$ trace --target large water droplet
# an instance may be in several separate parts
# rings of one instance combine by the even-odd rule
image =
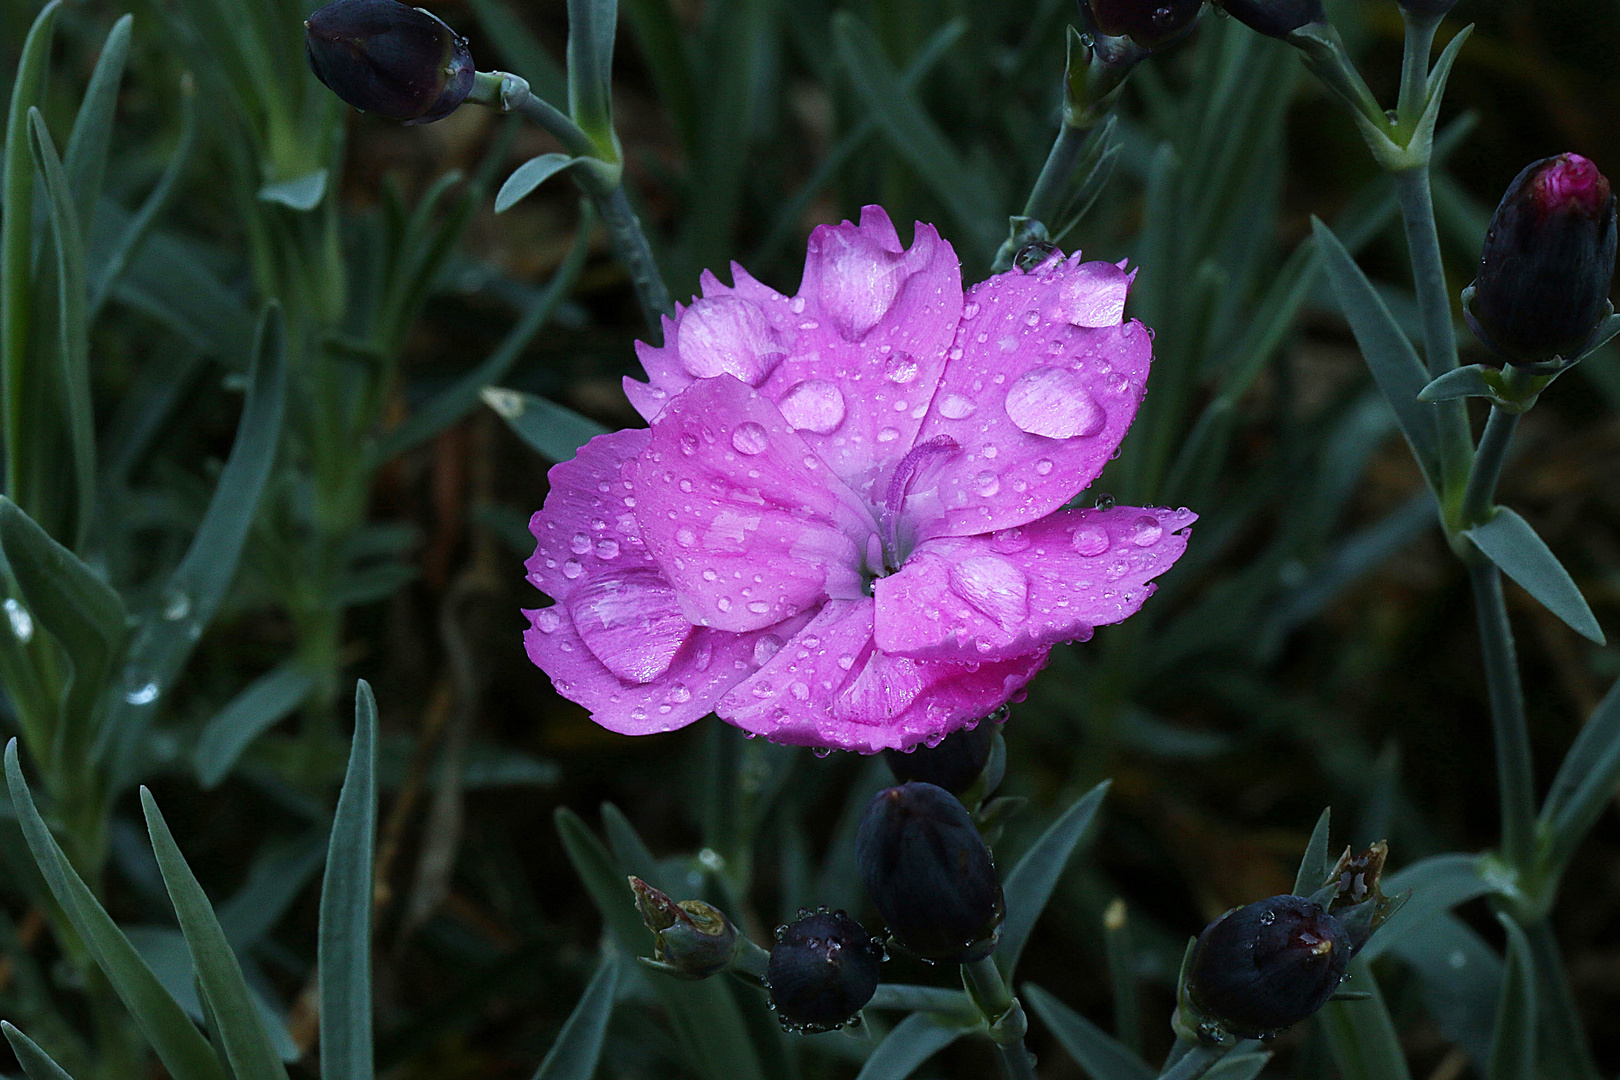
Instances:
[[[584,533],[577,533],[571,538],[570,545],[570,549],[576,554],[584,554],[590,550],[592,545],[590,537]]]
[[[807,379],[792,387],[777,405],[785,418],[797,430],[808,430],[818,434],[826,435],[837,429],[844,421],[846,414],[845,398],[839,388],[831,382],[819,379]]]
[[[595,552],[598,558],[607,561],[615,559],[620,553],[620,544],[614,539],[604,539],[596,544]]]
[[[883,428],[878,434],[878,441],[884,443],[896,441],[900,436],[898,429],[892,428]]]
[[[565,578],[572,580],[580,577],[583,572],[583,565],[578,561],[573,559],[569,559],[562,564],[561,570]]]
[[[173,622],[183,620],[191,613],[192,603],[190,596],[182,589],[170,589],[165,592],[163,599],[162,615],[165,620]]]
[[[970,398],[958,393],[948,393],[940,400],[939,411],[941,415],[948,419],[957,420],[964,419],[972,415],[976,410],[976,405]]]
[[[1109,544],[1107,533],[1101,528],[1094,526],[1082,526],[1073,533],[1072,544],[1076,552],[1082,556],[1091,557],[1100,555],[1107,551]]]
[[[979,495],[986,498],[996,495],[1000,489],[1000,478],[994,473],[986,471],[978,474],[975,479],[976,490]]]
[[[885,372],[887,378],[892,382],[903,385],[913,382],[919,374],[919,365],[913,356],[904,352],[895,352],[887,362]]]
[[[733,430],[731,441],[734,448],[740,453],[752,456],[763,453],[769,444],[769,438],[764,426],[752,421],[743,421]]]
[[[540,610],[535,617],[535,625],[538,630],[547,634],[555,632],[561,626],[561,618],[559,612],[553,607]]]
[[[687,526],[683,526],[678,528],[675,534],[675,539],[677,543],[684,547],[689,547],[696,543],[697,536],[695,530]]]
[[[692,692],[684,684],[678,683],[671,688],[669,695],[670,699],[676,703],[683,704],[691,700],[692,696]]]
[[[759,386],[766,379],[785,356],[785,348],[765,313],[758,305],[733,294],[696,300],[681,316],[676,332],[676,350],[682,365],[694,377],[705,378],[729,374],[752,386]]]
[[[1133,526],[1130,538],[1133,544],[1140,547],[1148,547],[1157,543],[1161,538],[1164,531],[1157,518],[1148,515],[1144,515],[1136,520]]]
[[[34,634],[34,623],[30,612],[14,598],[7,598],[4,602],[4,607],[13,633],[19,642],[26,644],[31,640]]]
[[[1004,629],[1011,629],[1022,623],[1028,613],[1028,581],[1022,570],[1006,559],[993,555],[973,555],[952,564],[949,575],[950,589],[979,611],[993,620]]]
[[[755,641],[752,651],[752,655],[755,665],[763,667],[779,652],[783,644],[782,639],[773,634],[765,634]]]
[[[1106,425],[1106,414],[1078,376],[1066,368],[1043,366],[1035,368],[1021,376],[1007,392],[1005,407],[1008,417],[1022,430],[1031,434],[1058,439],[1098,434]]]

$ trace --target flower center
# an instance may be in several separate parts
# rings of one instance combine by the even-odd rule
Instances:
[[[880,532],[869,535],[862,570],[865,593],[872,596],[876,579],[898,571],[915,545],[915,537],[906,526],[904,511],[914,481],[927,465],[941,456],[957,452],[961,446],[949,436],[941,435],[914,446],[896,466],[890,477],[882,506],[878,510]]]

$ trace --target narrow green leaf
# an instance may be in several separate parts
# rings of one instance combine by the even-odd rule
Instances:
[[[625,14],[662,103],[689,154],[696,151],[700,116],[692,69],[688,59],[680,25],[668,0],[625,0]]]
[[[1431,403],[1470,397],[1493,398],[1493,390],[1486,378],[1486,373],[1492,370],[1482,365],[1469,365],[1452,370],[1429,382],[1417,396],[1420,401]]]
[[[226,1080],[226,1073],[212,1047],[152,973],[126,937],[106,913],[64,855],[35,806],[18,760],[16,739],[12,739],[5,750],[5,772],[12,803],[31,852],[54,897],[168,1071],[177,1080]]]
[[[1580,355],[1581,359],[1593,353],[1615,338],[1620,335],[1620,314],[1611,313],[1602,321],[1582,348]]]
[[[1326,881],[1329,872],[1328,859],[1330,836],[1331,807],[1323,810],[1313,830],[1296,876],[1293,892],[1298,895],[1308,896],[1320,889]]]
[[[287,361],[279,307],[271,303],[261,317],[243,412],[232,448],[196,535],[163,592],[159,610],[143,622],[132,645],[125,671],[125,694],[115,699],[115,722],[108,726],[115,749],[108,759],[115,770],[136,759],[127,749],[139,741],[150,724],[154,704],[177,675],[220,604],[234,574],[280,441],[285,398]],[[115,791],[128,782],[128,776],[115,776]]]
[[[206,896],[183,857],[150,792],[143,786],[140,790],[141,802],[157,862],[188,946],[202,995],[217,1022],[219,1035],[236,1080],[286,1080],[286,1072],[232,950]]]
[[[1479,550],[1551,612],[1582,636],[1601,646],[1606,642],[1602,630],[1573,580],[1544,542],[1521,516],[1507,507],[1498,507],[1489,521],[1463,532]]]
[[[356,689],[355,732],[345,779],[335,813],[321,895],[318,958],[321,1074],[324,1080],[373,1080],[371,965],[371,919],[377,799],[376,770],[377,746],[376,704],[370,686],[362,679]]]
[[[34,1042],[8,1022],[0,1021],[0,1027],[29,1080],[72,1080],[71,1076]]]
[[[1488,1080],[1537,1080],[1536,1057],[1538,1002],[1530,946],[1523,930],[1507,915],[1498,913],[1498,919],[1508,936],[1507,962],[1503,978],[1487,1072]]]
[[[23,425],[30,402],[25,400],[32,302],[33,196],[34,164],[29,148],[29,112],[41,98],[60,0],[50,0],[35,18],[22,48],[8,110],[3,171],[0,175],[0,403],[6,478],[4,490],[17,496],[25,458]]]
[[[536,1072],[534,1080],[591,1080],[597,1069],[614,1003],[620,964],[617,951],[606,952],[597,970]]]
[[[114,283],[118,281],[158,215],[166,206],[180,178],[190,163],[199,128],[196,93],[190,78],[182,82],[179,94],[180,114],[180,133],[176,147],[168,157],[162,174],[137,212],[122,223],[110,244],[91,244],[90,255],[97,263],[89,269],[90,293],[88,305],[89,317],[93,320],[105,302]],[[102,213],[106,216],[108,208],[103,204]]]
[[[477,367],[419,409],[381,440],[375,452],[375,461],[381,462],[425,441],[457,421],[475,406],[486,389],[504,376],[576,283],[588,257],[590,236],[595,220],[595,212],[589,200],[582,200],[582,217],[569,251],[560,267],[494,352]]]
[[[1358,955],[1370,962],[1394,946],[1407,935],[1422,929],[1433,919],[1468,901],[1490,894],[1495,889],[1481,872],[1479,857],[1471,854],[1449,853],[1423,859],[1385,877],[1381,887],[1387,895],[1394,896],[1410,890],[1412,898],[1391,916],[1370,939]]]
[[[966,1029],[943,1025],[927,1013],[915,1013],[903,1020],[893,1028],[867,1060],[856,1080],[905,1080],[934,1055],[965,1034]]]
[[[569,32],[566,50],[570,117],[604,150],[609,149],[614,141],[612,121],[611,79],[617,18],[617,0],[568,0]]]
[[[846,10],[837,12],[833,24],[839,57],[852,85],[892,147],[943,202],[962,229],[984,253],[996,248],[1003,218],[992,209],[999,205],[984,185],[978,172],[967,165],[913,93],[905,88],[870,27]]]
[[[1153,1080],[1156,1072],[1119,1041],[1037,985],[1025,983],[1020,994],[1090,1080]]]
[[[31,108],[28,115],[30,127],[30,150],[44,180],[57,265],[58,357],[71,456],[76,508],[73,548],[82,549],[88,536],[95,503],[96,475],[94,421],[89,372],[87,298],[84,241],[71,185],[39,109]]]
[[[264,184],[256,194],[260,201],[282,205],[297,211],[310,211],[319,205],[326,191],[328,174],[326,168],[320,168],[290,179]]]
[[[1418,979],[1423,1005],[1436,1022],[1442,1035],[1465,1050],[1481,1070],[1487,1061],[1503,974],[1503,962],[1476,931],[1454,915],[1446,914],[1426,921],[1423,933],[1404,935],[1389,952],[1411,968]]]
[[[314,679],[296,659],[287,661],[258,678],[235,697],[204,726],[193,753],[193,761],[201,786],[211,790],[224,780],[240,756],[257,737],[293,712],[305,699],[314,685]]]
[[[1411,145],[1428,146],[1432,144],[1442,100],[1452,67],[1462,47],[1473,32],[1473,24],[1462,28],[1447,45],[1431,71],[1429,78],[1429,96],[1410,141]]]
[[[593,438],[608,431],[605,427],[560,405],[538,396],[499,387],[488,387],[480,393],[484,401],[527,443],[542,455],[559,463],[572,459],[580,447]]]
[[[1348,1002],[1330,1002],[1317,1015],[1343,1080],[1410,1080],[1410,1073],[1392,1021],[1364,953],[1351,962],[1350,971],[1353,989],[1371,994],[1367,1000]]]
[[[995,956],[1004,978],[1011,976],[1037,920],[1047,904],[1057,883],[1085,836],[1110,786],[1111,781],[1104,781],[1079,799],[1054,821],[1020,860],[1004,881],[1006,914]]]
[[[102,717],[98,705],[107,677],[125,642],[125,611],[120,595],[66,548],[50,537],[14,503],[0,495],[0,546],[32,619],[60,642],[72,665],[72,676],[62,703],[60,724],[52,736],[52,761],[83,769]]]
[[[1547,858],[1554,867],[1560,867],[1593,827],[1620,787],[1620,681],[1617,681],[1594,710],[1566,755],[1553,782],[1540,816],[1540,830],[1548,849]]]
[[[1417,398],[1430,380],[1412,345],[1375,289],[1330,228],[1313,218],[1314,236],[1329,280],[1373,377],[1392,407],[1400,427],[1432,490],[1438,490],[1440,480],[1438,438],[1434,409]]]
[[[494,212],[502,213],[530,194],[548,179],[574,165],[583,163],[585,159],[558,152],[536,156],[519,166],[502,185],[494,200]]]
[[[77,114],[63,160],[73,194],[81,231],[88,235],[103,184],[119,91],[128,56],[133,16],[126,14],[117,20],[106,39]]]
[[[1204,1080],[1252,1080],[1259,1075],[1272,1058],[1272,1054],[1268,1050],[1244,1053],[1230,1053],[1214,1065],[1205,1075]]]
[[[194,240],[184,240],[160,230],[151,231],[133,252],[124,273],[109,285],[110,295],[126,307],[146,315],[217,358],[233,371],[245,371],[254,348],[256,319],[231,288],[208,268],[214,249]],[[103,217],[110,204],[103,202]]]

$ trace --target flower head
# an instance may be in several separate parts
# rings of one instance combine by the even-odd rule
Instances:
[[[431,13],[395,0],[335,0],[312,13],[306,23],[306,57],[315,76],[345,102],[359,109],[412,125],[440,120],[458,107],[471,91],[476,72],[466,41]]]
[[[588,707],[597,723],[627,735],[672,730],[713,712],[736,726],[784,743],[873,751],[935,741],[1017,697],[1058,642],[1077,640],[1136,611],[1185,548],[1189,510],[1064,509],[1100,472],[1125,435],[1145,390],[1152,335],[1122,313],[1133,275],[1116,265],[1054,255],[1032,270],[1002,273],[962,293],[958,258],[932,227],[920,224],[908,250],[881,208],[867,207],[859,225],[821,226],[812,234],[800,292],[784,297],[734,266],[734,287],[705,273],[702,296],[664,322],[665,345],[637,347],[650,381],[625,380],[629,398],[651,427],[602,435],[550,472],[551,493],[530,524],[538,542],[528,579],[557,602],[529,613],[528,652],[564,695]]]

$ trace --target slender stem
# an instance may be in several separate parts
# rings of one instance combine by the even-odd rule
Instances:
[[[1036,1080],[1033,1059],[1023,1044],[1028,1022],[1021,1005],[1008,989],[992,956],[962,964],[963,978],[988,1025],[988,1035],[997,1047],[1003,1076],[1008,1080]]]
[[[1025,215],[1049,224],[1062,207],[1063,197],[1092,126],[1075,126],[1066,122],[1062,125],[1027,200],[1023,211]]]
[[[1591,1055],[1590,1043],[1563,966],[1554,933],[1547,919],[1542,917],[1520,923],[1530,945],[1531,959],[1538,985],[1539,1015],[1538,1055],[1549,1074],[1570,1080],[1598,1080],[1599,1074]]]
[[[1476,553],[1468,562],[1469,577],[1474,592],[1494,735],[1502,822],[1502,847],[1504,857],[1523,877],[1531,872],[1535,815],[1529,741],[1515,647],[1504,599],[1500,569]]]
[[[1402,12],[1405,23],[1405,45],[1397,114],[1403,133],[1410,137],[1427,105],[1429,64],[1435,34],[1441,17],[1414,13],[1403,8]]]
[[[1451,303],[1441,255],[1433,207],[1429,170],[1426,164],[1394,173],[1409,250],[1413,277],[1422,320],[1428,375],[1432,380],[1458,367],[1457,348]],[[1447,521],[1455,523],[1454,514],[1472,457],[1471,438],[1464,401],[1460,399],[1440,402],[1434,405],[1440,443],[1442,482],[1441,502],[1448,512]]]
[[[1468,528],[1488,520],[1494,508],[1495,494],[1506,457],[1506,452],[1518,425],[1520,414],[1503,410],[1493,406],[1478,448],[1468,479],[1461,510],[1461,523]]]
[[[619,258],[629,274],[650,333],[654,341],[661,340],[660,316],[673,311],[669,292],[638,217],[631,206],[622,183],[604,197],[585,190],[595,201]]]

